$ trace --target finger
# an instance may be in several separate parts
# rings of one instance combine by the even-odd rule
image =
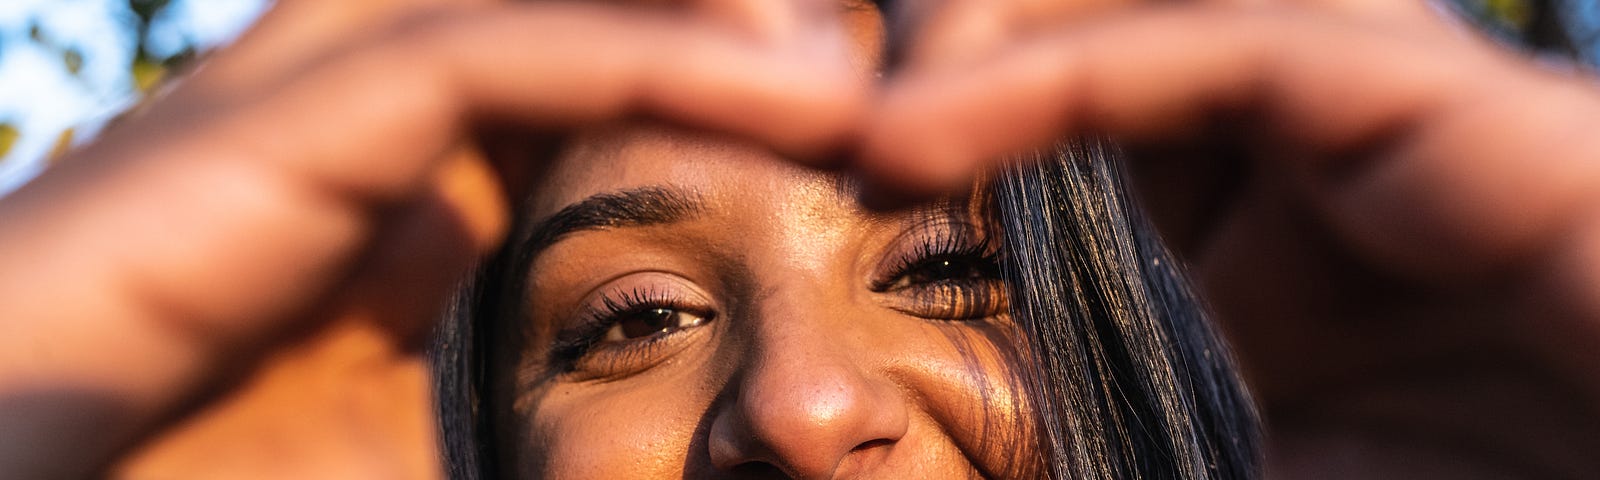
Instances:
[[[927,69],[963,64],[982,57],[1006,41],[1012,34],[1012,7],[1004,2],[991,2],[960,0],[898,3],[890,13],[891,22],[890,31],[897,37],[892,40],[897,69]]]
[[[1428,56],[1396,53],[1389,43],[1349,26],[1339,28],[1289,15],[1210,8],[1187,8],[1135,12],[1011,47],[967,73],[942,72],[908,76],[897,81],[876,112],[866,147],[868,167],[886,172],[901,168],[920,169],[920,176],[903,175],[900,184],[930,186],[963,184],[970,170],[986,160],[1044,143],[1066,133],[1104,132],[1120,139],[1147,142],[1175,141],[1201,132],[1219,112],[1258,112],[1256,123],[1273,116],[1307,128],[1290,133],[1315,134],[1318,145],[1350,144],[1408,120],[1411,115],[1441,101],[1437,84],[1452,73],[1447,62],[1430,61]],[[1353,105],[1343,100],[1350,94],[1387,95],[1386,101]],[[1357,70],[1382,72],[1383,79],[1348,74]]]
[[[756,41],[772,46],[795,45],[808,41],[817,41],[819,35],[840,35],[837,9],[833,2],[806,0],[687,0],[684,6],[694,14],[730,28]],[[830,44],[837,48],[839,40],[829,40]]]
[[[1057,30],[1104,13],[1139,4],[1146,0],[1097,0],[1075,1],[1043,0],[944,0],[901,4],[893,14],[896,27],[902,63],[903,69],[958,68],[981,59],[1008,43],[1047,31]]]
[[[1434,28],[1442,25],[1443,10],[1421,0],[1181,0],[1176,2],[1153,0],[1091,0],[1073,1],[1051,0],[940,0],[897,4],[893,15],[901,64],[905,69],[958,68],[981,59],[1008,43],[1072,27],[1099,17],[1135,9],[1171,8],[1178,4],[1197,4],[1269,9],[1296,8],[1306,11],[1347,16],[1423,28]]]
[[[438,316],[438,310],[451,292],[439,286],[455,283],[479,257],[499,244],[509,225],[507,198],[492,168],[475,148],[459,145],[448,154],[438,173],[431,176],[423,192],[397,211],[403,213],[383,219],[378,237],[384,239],[363,261],[339,302],[344,309],[363,313],[362,317],[379,321],[400,345],[415,347],[422,345]]]
[[[880,68],[883,37],[882,16],[877,7],[868,0],[686,0],[679,6],[698,19],[703,19],[708,26],[718,26],[782,55],[848,59],[851,73],[863,83],[869,82],[873,72]]]
[[[1309,9],[1326,13],[1344,14],[1372,20],[1382,20],[1408,22],[1420,20],[1429,23],[1438,20],[1443,9],[1432,5],[1428,0],[1202,0],[1210,3],[1248,6],[1295,7]]]
[[[159,108],[197,107],[216,102],[224,102],[243,94],[278,82],[301,71],[310,63],[331,52],[413,19],[444,11],[499,3],[503,0],[358,0],[333,2],[310,0],[286,0],[277,2],[248,30],[234,42],[206,59],[205,67],[191,73],[183,82],[184,94],[164,104]]]
[[[1490,266],[1486,259],[1504,260],[1546,239],[1594,182],[1593,163],[1576,160],[1595,151],[1592,146],[1576,146],[1567,122],[1595,111],[1593,95],[1568,83],[1554,82],[1491,51],[1465,48],[1461,43],[1291,12],[1193,8],[1129,15],[1016,48],[965,75],[929,74],[899,81],[870,125],[861,166],[884,182],[922,190],[965,186],[973,170],[992,159],[1049,142],[1064,133],[1105,133],[1119,140],[1146,145],[1195,145],[1206,135],[1228,134],[1265,152],[1260,170],[1278,177],[1260,181],[1296,181],[1331,215],[1338,231],[1370,255],[1398,268],[1437,273]],[[1518,150],[1560,157],[1559,168],[1518,168]],[[1540,91],[1553,98],[1532,102],[1496,99],[1511,91]],[[1223,118],[1241,122],[1235,130],[1218,132],[1214,127]],[[1532,125],[1506,125],[1505,118],[1542,118]],[[1551,106],[1561,120],[1549,124]]]
[[[203,128],[179,133],[187,140],[150,154],[173,170],[214,171],[232,164],[250,173],[248,181],[292,199],[280,207],[302,213],[288,230],[327,232],[325,236],[305,235],[295,241],[245,242],[262,251],[217,252],[244,258],[301,258],[296,264],[262,265],[248,272],[226,272],[188,252],[165,255],[129,255],[135,265],[122,265],[142,279],[151,302],[186,313],[182,318],[209,319],[219,338],[252,338],[244,327],[287,314],[285,306],[304,305],[310,292],[323,291],[347,275],[338,273],[372,233],[377,213],[415,197],[438,167],[436,159],[476,120],[512,121],[535,128],[561,128],[638,114],[659,116],[687,124],[745,135],[799,155],[829,149],[854,120],[861,93],[843,64],[778,56],[707,28],[591,5],[531,4],[472,13],[408,29],[396,37],[332,61]],[[237,217],[212,220],[189,243],[241,245],[237,238],[215,238],[261,229],[247,210]],[[205,299],[194,299],[182,285],[241,285]],[[124,145],[150,141],[148,135],[124,130]],[[273,296],[243,285],[284,286]],[[173,182],[171,178],[144,183],[146,189]],[[279,249],[320,253],[312,257]]]
[[[700,26],[593,5],[525,4],[430,21],[306,69],[298,76],[251,89],[237,105],[198,122],[192,116],[155,114],[112,131],[62,165],[0,201],[0,258],[15,269],[0,278],[0,297],[30,301],[9,303],[1,326],[20,353],[0,359],[0,375],[11,392],[84,392],[3,418],[18,438],[44,439],[24,449],[0,450],[0,463],[34,478],[59,465],[91,470],[129,443],[166,422],[240,365],[251,365],[286,335],[315,321],[349,279],[358,277],[380,234],[404,235],[406,216],[403,211],[427,192],[445,154],[476,121],[495,120],[555,129],[636,114],[666,117],[687,124],[739,133],[794,151],[822,150],[848,127],[861,94],[849,75],[821,60],[782,57]],[[73,405],[71,398],[116,399],[107,405]],[[422,290],[444,291],[450,283],[425,278]],[[458,250],[474,247],[470,241],[441,246]]]

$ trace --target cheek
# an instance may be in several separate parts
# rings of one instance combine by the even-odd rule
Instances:
[[[820,350],[851,344],[848,357],[855,358],[862,374],[877,377],[897,385],[898,397],[880,408],[907,408],[911,422],[905,437],[897,439],[884,465],[894,472],[924,472],[935,478],[971,476],[1006,478],[1037,478],[1039,456],[1031,416],[1009,337],[1002,328],[968,323],[939,323],[897,318],[864,323],[874,326],[856,335],[837,335],[811,346]],[[680,478],[703,467],[708,454],[707,437],[717,413],[712,405],[719,392],[711,384],[732,388],[727,375],[761,375],[753,365],[779,361],[762,355],[799,355],[803,353],[769,346],[765,348],[736,349],[732,357],[691,359],[663,364],[641,376],[610,383],[594,384],[557,384],[526,402],[521,410],[526,441],[519,444],[517,467],[524,478]],[[704,368],[707,362],[723,364],[729,369]],[[737,394],[725,390],[719,394],[731,398]]]
[[[676,478],[682,475],[684,463],[707,406],[694,389],[684,388],[688,383],[663,379],[649,382],[633,381],[607,385],[564,385],[551,389],[526,416],[531,436],[519,453],[520,478]]]
[[[1003,478],[1032,478],[1040,461],[1032,410],[1023,380],[1016,365],[1021,364],[1010,336],[1001,326],[945,326],[920,349],[923,353],[898,366],[899,375],[923,401],[922,410],[949,438],[951,444],[986,473]]]

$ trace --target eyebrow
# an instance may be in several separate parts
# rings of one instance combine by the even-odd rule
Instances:
[[[689,220],[704,211],[705,202],[700,196],[684,190],[659,186],[649,186],[593,195],[563,208],[549,217],[535,223],[521,249],[530,258],[537,257],[540,252],[567,236],[576,232],[668,224]]]

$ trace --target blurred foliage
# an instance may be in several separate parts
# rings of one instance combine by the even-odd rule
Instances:
[[[1586,63],[1596,62],[1600,38],[1595,35],[1600,28],[1591,12],[1596,9],[1595,0],[1450,0],[1450,4],[1460,13],[1491,36],[1506,44],[1536,52],[1571,57]]]
[[[18,128],[8,123],[0,123],[0,158],[4,158],[21,135]]]
[[[1482,8],[1487,20],[1501,25],[1506,28],[1520,32],[1526,30],[1534,18],[1533,6],[1529,0],[1482,0]]]
[[[36,24],[29,27],[29,37],[37,46],[54,53],[61,58],[64,70],[75,76],[80,73],[84,62],[83,54],[76,48],[68,45],[45,34],[42,28]]]
[[[127,93],[137,98],[142,97],[158,86],[175,70],[181,68],[195,57],[196,47],[188,41],[175,53],[162,54],[151,48],[153,42],[152,27],[173,2],[169,0],[126,0],[127,28],[134,42],[126,48],[131,49],[131,60],[120,83],[133,91]],[[38,49],[60,59],[60,68],[72,77],[82,80],[86,60],[84,52],[73,43],[82,39],[56,38],[35,18],[27,24],[25,35],[2,35],[9,32],[0,32],[0,40],[20,39]],[[10,160],[8,155],[18,143],[22,129],[13,119],[0,117],[0,161]],[[54,134],[55,140],[45,161],[53,161],[67,151],[76,137],[76,128],[68,128]],[[0,55],[5,55],[7,48],[22,46],[13,42],[0,43]],[[194,0],[199,1],[226,1],[222,0]],[[40,133],[28,132],[33,136]]]
[[[186,64],[196,55],[194,45],[187,45],[179,52],[170,56],[160,57],[153,53],[149,47],[151,37],[150,28],[157,16],[170,5],[171,0],[129,0],[129,10],[133,12],[137,20],[134,26],[137,43],[134,58],[130,70],[133,85],[142,93],[146,93],[157,86],[167,76],[169,72]]]
[[[52,163],[61,158],[69,151],[76,135],[76,128],[67,128],[58,134],[55,142],[50,152],[47,157],[47,160]]]

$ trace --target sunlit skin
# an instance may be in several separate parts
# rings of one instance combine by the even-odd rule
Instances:
[[[131,455],[130,478],[435,478],[425,370],[415,347],[463,272],[499,244],[521,187],[544,165],[525,156],[488,161],[475,147],[505,131],[559,138],[642,117],[708,136],[730,169],[651,177],[636,184],[689,189],[709,203],[692,222],[576,234],[562,242],[642,240],[676,271],[626,279],[670,284],[705,302],[703,319],[666,312],[614,339],[673,324],[652,367],[604,381],[545,372],[541,322],[561,332],[572,310],[538,305],[507,321],[530,328],[500,402],[509,467],[558,474],[588,465],[676,477],[708,470],[879,473],[871,468],[1000,469],[969,430],[928,435],[930,426],[1013,432],[1005,388],[1004,341],[976,342],[976,366],[949,371],[951,347],[986,331],[983,322],[929,320],[883,304],[896,296],[859,288],[905,219],[858,220],[850,192],[950,196],[996,159],[1072,134],[1103,134],[1134,151],[1131,178],[1240,352],[1241,366],[1269,419],[1269,474],[1341,471],[1437,479],[1508,472],[1579,478],[1592,474],[1600,393],[1600,215],[1600,137],[1591,133],[1600,103],[1591,74],[1534,63],[1467,34],[1420,0],[978,1],[904,2],[899,63],[875,82],[873,48],[840,55],[830,1],[573,2],[278,0],[259,26],[159,97],[0,203],[0,470],[18,478],[86,478]],[[764,422],[851,418],[841,406],[895,404],[901,398],[905,418],[801,445],[758,435]],[[526,214],[539,215],[611,187],[612,177],[547,195]],[[695,145],[629,147],[692,163],[711,154]],[[849,188],[778,159],[843,167]],[[701,242],[690,248],[646,239],[671,228]],[[602,445],[579,445],[586,424],[618,432]],[[809,237],[775,235],[790,217],[811,220]],[[883,346],[860,339],[889,327],[906,329]],[[893,350],[923,370],[872,360]],[[845,24],[859,34],[878,20],[850,14]],[[830,302],[808,310],[792,306],[807,294]],[[652,398],[665,382],[683,382],[672,398]],[[787,370],[799,388],[767,388]],[[842,392],[804,388],[825,381],[852,386]],[[604,416],[554,409],[612,406]],[[563,268],[537,265],[531,275],[558,275]],[[753,184],[774,198],[752,202]],[[624,404],[628,388],[648,395]]]
[[[954,253],[928,259],[931,248],[981,248],[991,256],[998,241],[982,226],[981,205],[965,199],[886,212],[869,211],[858,204],[859,182],[794,164],[765,148],[719,136],[653,125],[603,127],[581,135],[534,182],[525,217],[538,222],[592,196],[650,189],[674,191],[697,204],[688,218],[658,224],[582,231],[565,236],[538,252],[528,272],[526,316],[511,319],[525,334],[509,396],[511,425],[500,436],[512,446],[503,465],[526,478],[696,478],[733,474],[782,474],[797,478],[937,478],[1029,476],[1039,461],[1020,392],[1003,290],[993,273],[972,273],[990,259]],[[845,2],[840,9],[863,77],[876,68],[883,40],[881,16],[869,3]],[[552,347],[567,333],[608,314],[622,318],[577,359],[553,360]],[[960,287],[929,288],[929,268],[981,277]],[[781,36],[781,27],[734,15],[726,21],[771,36]],[[656,323],[646,324],[652,317],[607,310],[667,306]],[[954,289],[981,290],[982,302],[965,301]]]
[[[920,253],[958,229],[976,238],[979,220],[965,204],[874,213],[856,205],[856,191],[835,176],[795,166],[763,150],[680,131],[638,127],[584,139],[604,146],[580,149],[556,162],[532,201],[531,218],[543,218],[591,195],[658,186],[693,193],[704,205],[691,219],[657,225],[585,231],[566,236],[541,252],[529,272],[527,343],[520,361],[511,437],[519,439],[514,468],[530,478],[669,478],[780,471],[797,478],[889,478],[1016,477],[1025,471],[1016,459],[1035,460],[1009,354],[1004,297],[998,294],[950,319],[957,297],[905,288],[879,292],[873,287],[908,262],[931,269]],[[550,347],[560,332],[582,322],[598,298],[625,298],[636,292],[669,299],[701,321],[632,340],[605,339],[565,372],[552,365]],[[999,289],[998,279],[988,277],[972,288]],[[982,262],[952,254],[954,262]]]

